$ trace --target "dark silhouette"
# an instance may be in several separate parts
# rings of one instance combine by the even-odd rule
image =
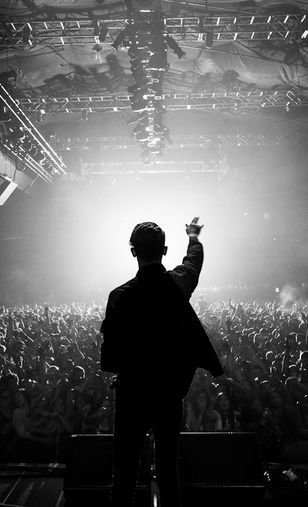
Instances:
[[[112,497],[112,507],[130,507],[133,502],[139,458],[147,430],[152,429],[155,438],[156,468],[162,507],[177,507],[181,505],[177,466],[177,452],[182,419],[183,400],[198,367],[208,370],[215,377],[224,373],[215,351],[189,301],[191,295],[197,285],[203,261],[203,248],[198,239],[202,226],[198,226],[198,218],[194,218],[191,224],[186,226],[189,241],[187,253],[182,264],[168,272],[161,263],[162,256],[166,254],[165,235],[159,226],[151,222],[140,223],[134,228],[130,240],[132,256],[137,257],[139,268],[136,277],[110,292],[106,312],[101,328],[104,338],[101,357],[102,370],[117,373],[114,436],[114,479]]]

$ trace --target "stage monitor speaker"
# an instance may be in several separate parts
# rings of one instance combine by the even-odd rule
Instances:
[[[66,502],[66,506],[83,507],[87,505],[99,505],[102,507],[109,507],[112,481],[113,467],[113,434],[77,434],[71,436],[63,484],[63,491]],[[150,498],[150,439],[146,438],[142,454],[140,460],[140,466],[136,491],[136,507],[143,505],[147,498]]]
[[[0,206],[2,206],[7,200],[13,192],[17,187],[17,184],[9,179],[2,175],[0,175]]]
[[[243,432],[198,432],[194,433],[182,432],[180,442],[180,458],[179,465],[180,479],[182,486],[184,507],[199,507],[206,501],[212,500],[216,502],[233,499],[240,503],[259,501],[264,494],[264,481],[262,465],[256,434]]]

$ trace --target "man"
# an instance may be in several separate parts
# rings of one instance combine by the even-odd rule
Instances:
[[[188,390],[196,369],[200,367],[209,370],[215,377],[224,373],[219,360],[197,316],[189,303],[189,299],[197,284],[203,261],[203,248],[198,239],[202,226],[198,225],[198,217],[185,227],[189,238],[188,250],[182,264],[167,272],[162,263],[162,258],[167,252],[164,232],[156,223],[146,222],[136,225],[130,237],[131,253],[137,259],[139,267],[136,277],[110,292],[105,315],[101,329],[104,339],[101,358],[102,370],[117,373],[114,436],[114,479],[112,499],[112,507],[129,507],[133,505],[133,501],[139,457],[147,430],[152,429],[155,439],[156,469],[162,507],[177,507],[181,506],[177,467],[177,452],[182,419],[183,400]]]

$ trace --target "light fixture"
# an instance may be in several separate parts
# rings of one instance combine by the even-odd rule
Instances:
[[[38,111],[37,109],[35,116],[36,122],[41,123],[43,121],[43,117],[46,112],[45,109],[39,109]]]
[[[98,36],[100,31],[100,24],[98,20],[96,19],[94,19],[92,23],[93,29],[93,34],[94,36]]]
[[[99,42],[104,42],[108,33],[108,30],[105,24],[100,25],[99,35],[98,33]]]
[[[180,60],[185,54],[185,51],[184,53],[180,47],[179,47],[177,43],[171,36],[167,35],[166,35],[165,39],[169,48],[173,50]]]
[[[7,107],[2,105],[1,105],[2,107],[0,109],[0,121],[3,122],[7,122],[11,121],[12,117],[12,116]]]
[[[40,164],[44,161],[46,160],[45,155],[41,150],[37,150],[37,151],[32,157],[36,162]]]
[[[117,50],[119,46],[124,40],[127,35],[129,35],[130,29],[129,27],[126,27],[119,33],[114,41],[111,45],[115,50]]]
[[[211,49],[213,45],[213,31],[210,29],[205,32],[205,46],[207,49]]]
[[[96,52],[98,55],[103,49],[103,47],[99,44],[95,44],[92,48],[92,50]]]

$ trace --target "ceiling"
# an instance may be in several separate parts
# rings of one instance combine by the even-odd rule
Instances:
[[[24,129],[40,143],[56,171],[41,173],[36,165],[25,166],[28,153],[24,150],[21,159],[15,156],[13,147],[0,153],[0,174],[15,181],[22,192],[14,192],[0,212],[1,268],[2,286],[7,278],[7,294],[15,283],[18,297],[35,285],[38,291],[45,286],[44,298],[56,277],[55,288],[66,286],[75,290],[82,274],[95,284],[99,267],[102,285],[127,274],[120,254],[126,250],[127,231],[143,215],[165,224],[171,241],[194,208],[206,222],[207,254],[206,281],[253,279],[254,283],[271,278],[285,281],[286,277],[307,278],[308,233],[307,229],[308,47],[307,1],[215,1],[195,0],[191,2],[148,0],[132,1],[136,9],[151,5],[154,10],[162,9],[165,36],[169,34],[185,54],[181,59],[169,46],[167,54],[168,69],[162,79],[163,125],[168,129],[170,138],[160,159],[144,165],[141,147],[132,132],[138,113],[132,111],[128,87],[134,83],[128,46],[122,45],[116,50],[111,46],[124,29],[128,13],[124,2],[113,0],[2,0],[0,8],[0,83],[10,91],[10,100],[1,87],[1,96],[13,102],[15,124],[22,120]],[[8,123],[0,120],[0,144],[2,148]],[[103,41],[93,32],[97,22],[100,28],[108,28]],[[114,237],[115,247],[108,253],[104,241]]]
[[[127,88],[134,83],[130,67],[131,63],[127,45],[120,45],[117,51],[111,45],[124,27],[128,15],[127,4],[114,0],[9,0],[1,2],[0,76],[16,73],[10,89],[13,98],[26,116],[63,161],[68,177],[83,178],[96,173],[132,171],[215,171],[223,173],[228,169],[229,152],[246,147],[306,144],[308,129],[307,113],[308,99],[308,40],[307,1],[241,1],[237,2],[196,0],[192,2],[145,0],[131,1],[136,10],[150,5],[153,10],[161,10],[165,21],[164,32],[170,34],[185,54],[181,59],[169,47],[167,55],[169,67],[163,78],[164,125],[169,129],[169,141],[162,157],[148,168],[143,164],[138,143],[134,138],[131,124],[137,116],[131,109]],[[101,41],[94,31],[95,22],[108,29]],[[20,160],[16,170],[23,169]],[[206,38],[211,31],[212,42]],[[60,170],[59,177],[66,177]]]

